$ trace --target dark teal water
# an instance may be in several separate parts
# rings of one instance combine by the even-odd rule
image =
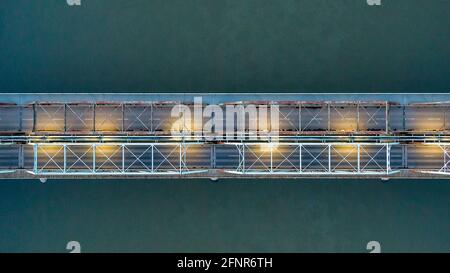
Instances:
[[[4,92],[156,92],[161,91],[246,92],[250,91],[325,92],[446,92],[450,86],[450,1],[382,0],[382,7],[369,7],[364,0],[331,1],[327,0],[279,1],[257,0],[234,1],[188,0],[155,1],[145,0],[82,0],[82,7],[68,7],[63,0],[30,1],[20,0],[3,0],[0,4],[0,90]],[[370,180],[225,180],[216,184],[206,180],[93,181],[51,180],[45,184],[34,181],[0,180],[0,252],[37,251],[64,252],[67,241],[80,241],[83,251],[259,251],[263,252],[288,251],[365,251],[367,241],[379,240],[383,251],[450,251],[450,183],[444,180],[399,180],[386,183]]]
[[[384,0],[381,7],[369,7],[364,0],[278,0],[82,0],[81,7],[69,7],[64,0],[2,0],[0,11],[0,91],[64,92],[169,91],[240,92],[249,91],[356,92],[360,91],[393,92],[449,92],[450,80],[450,53],[449,16],[450,4],[449,0]]]
[[[380,241],[383,251],[450,251],[449,226],[449,201],[450,183],[443,181],[392,181],[387,183],[371,180],[309,180],[294,180],[290,181],[274,180],[225,180],[215,183],[208,180],[98,181],[52,180],[43,185],[37,181],[1,181],[0,221],[0,251],[64,251],[67,241],[76,240],[81,243],[83,251],[181,251],[232,251],[279,252],[298,251],[357,252],[366,251],[366,242],[373,240]]]

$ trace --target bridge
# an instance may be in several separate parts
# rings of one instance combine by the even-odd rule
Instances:
[[[450,94],[261,94],[255,93],[233,94],[155,93],[79,94],[0,94],[0,178],[112,178],[125,177],[148,178],[157,177],[180,178],[200,177],[215,178],[239,177],[246,178],[272,177],[289,178],[345,177],[368,178],[449,178],[450,148]],[[277,127],[266,130],[260,127],[254,136],[247,129],[252,124],[261,124],[261,116],[244,116],[245,129],[241,133],[234,121],[235,131],[232,135],[210,135],[198,128],[190,118],[180,126],[172,113],[175,105],[183,105],[195,112],[195,101],[200,96],[202,100],[202,106],[215,105],[223,109],[229,106],[255,106],[259,109],[265,108],[276,109],[269,113],[279,120]],[[219,119],[222,124],[227,124],[227,115]],[[208,117],[200,115],[201,122],[207,122]],[[174,130],[180,132],[174,136]]]

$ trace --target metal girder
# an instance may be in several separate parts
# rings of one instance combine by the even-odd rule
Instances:
[[[136,105],[132,105],[124,104],[123,114],[124,116],[122,121],[123,123],[123,131],[130,131],[136,127],[141,129],[137,131],[146,131],[154,134],[153,128],[153,124],[152,120],[153,114],[153,103],[147,103],[142,105],[137,105],[141,108],[136,114],[132,109],[137,107]],[[130,118],[127,118],[129,114]]]
[[[124,117],[123,110],[124,112],[123,103],[118,104],[95,104],[94,110],[95,112],[95,119],[94,121],[95,131],[103,132],[104,131],[119,132],[123,132],[123,123]]]
[[[187,157],[189,146],[201,145],[204,143],[171,142],[173,143],[33,143],[34,164],[31,173],[37,175],[114,175],[189,174],[206,172],[210,169],[210,161],[199,169],[194,170],[189,168]],[[390,147],[398,143],[288,143],[284,142],[252,143],[239,142],[227,144],[236,146],[238,151],[237,168],[232,170],[225,170],[225,172],[237,174],[284,174],[297,175],[320,174],[331,175],[338,174],[383,175],[395,173],[390,168]]]
[[[94,117],[93,119],[95,108],[93,104],[83,104],[79,105],[65,104],[65,132],[75,131],[79,130],[81,124],[84,129],[83,131],[94,131],[95,126],[93,124]],[[74,117],[74,121],[68,122],[69,117]],[[93,117],[88,117],[91,111]],[[93,120],[90,123],[87,121],[91,119]],[[78,108],[83,107],[80,109]]]
[[[33,169],[29,172],[35,175],[141,175],[188,174],[204,172],[208,170],[190,170],[188,166],[186,154],[189,146],[202,144],[200,143],[189,143],[182,142],[178,143],[88,143],[33,143],[33,155],[34,160]],[[136,148],[139,148],[137,153]]]
[[[65,121],[65,104],[42,104],[37,102],[33,104],[33,123],[34,121],[33,131],[65,131],[64,125]]]
[[[76,131],[91,131],[96,132],[109,131],[114,132],[139,131],[145,131],[150,133],[154,133],[153,108],[153,102],[140,103],[140,104],[131,103],[97,104],[96,102],[88,103],[52,103],[54,104],[34,102],[33,105],[33,126],[32,131],[38,132],[53,131],[65,132]],[[77,128],[81,126],[83,130]]]
[[[167,124],[174,120],[169,116],[171,107],[175,105],[157,105],[153,102],[149,101],[139,103],[125,102],[119,102],[102,103],[94,102],[73,102],[53,103],[37,102],[33,103],[34,114],[33,119],[34,126],[32,131],[39,132],[61,132],[82,131],[123,133],[132,131],[154,133],[158,131],[169,131]],[[280,121],[284,126],[278,130],[299,133],[313,131],[340,132],[362,132],[360,125],[365,123],[378,126],[375,130],[384,131],[382,124],[380,112],[383,106],[378,104],[374,105],[357,102],[351,103],[326,102],[314,105],[300,103],[291,105],[279,105],[275,108]],[[386,110],[384,120],[387,134],[388,130],[388,115],[389,105],[387,101],[385,105]],[[369,111],[370,107],[378,107],[373,111]]]
[[[319,108],[319,110],[314,113],[307,107],[300,105],[300,111],[299,109],[300,119],[300,132],[308,130],[311,125],[316,123],[318,125],[322,126],[323,129],[324,124],[323,126],[322,120],[320,117],[321,114],[323,114],[324,110],[328,110],[326,109],[328,108],[323,106]],[[304,120],[303,116],[305,112],[312,116],[304,127],[302,123]]]
[[[226,172],[236,174],[284,174],[289,175],[326,174],[330,175],[337,174],[345,174],[372,175],[376,174],[383,175],[396,173],[391,168],[390,160],[391,146],[399,143],[285,143],[270,142],[266,143],[239,143],[229,144],[235,146],[238,151],[238,165],[236,169],[232,170],[226,170]]]

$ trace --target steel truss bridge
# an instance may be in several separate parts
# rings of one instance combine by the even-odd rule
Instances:
[[[208,177],[212,178],[233,177],[362,177],[391,178],[414,177],[450,178],[450,94],[194,94],[185,93],[181,94],[0,94],[0,178],[24,178],[61,177],[67,178],[168,177]],[[185,129],[182,135],[172,136],[175,119],[170,113],[175,105],[184,104],[193,109],[195,97],[201,97],[204,106],[214,104],[224,108],[228,105],[252,105],[268,107],[276,105],[279,124],[275,135],[259,131],[256,139],[250,138],[247,131],[230,137],[220,136],[209,136],[194,128],[192,121],[181,126]],[[245,124],[258,123],[258,119],[248,117]],[[224,115],[222,122],[227,123]],[[210,118],[203,117],[205,122]]]

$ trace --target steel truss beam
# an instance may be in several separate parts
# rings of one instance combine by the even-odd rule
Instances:
[[[314,126],[318,126],[323,130],[328,132],[337,131],[342,131],[334,127],[338,123],[350,125],[351,128],[345,129],[348,131],[360,132],[367,131],[367,128],[362,129],[360,125],[364,122],[366,125],[375,125],[379,127],[379,132],[384,130],[387,134],[389,130],[388,124],[389,114],[389,102],[386,101],[382,104],[371,104],[356,102],[355,104],[347,103],[338,103],[328,102],[312,107],[311,105],[300,103],[298,106],[298,112],[297,116],[298,124],[296,125],[292,122],[291,117],[293,118],[293,107],[290,112],[285,113],[282,111],[283,107],[281,104],[279,111],[280,118],[288,123],[289,125],[300,133],[306,131],[315,131]],[[375,110],[369,111],[369,109],[374,108],[375,106]],[[332,114],[337,115],[334,119]],[[339,108],[344,106],[344,110]],[[304,118],[305,115],[310,118]],[[382,110],[384,112],[381,117]],[[385,124],[380,124],[382,122]]]
[[[153,117],[153,103],[147,103],[145,104],[136,105],[134,104],[123,104],[124,109],[123,110],[123,131],[133,131],[134,127],[139,128],[138,131],[146,131],[150,133],[154,133],[152,117]],[[136,108],[139,107],[138,113],[133,112],[133,108]],[[128,124],[125,125],[126,120]],[[130,118],[127,118],[129,114]],[[146,116],[150,116],[147,119]]]
[[[391,169],[390,159],[391,147],[399,143],[284,143],[271,142],[267,143],[229,143],[237,148],[239,157],[237,168],[233,170],[226,170],[226,172],[236,174],[261,174],[312,175],[316,174],[325,175],[347,174],[366,175],[387,175],[399,172]]]
[[[33,170],[27,172],[36,175],[177,175],[181,175],[206,172],[208,170],[191,170],[188,166],[186,154],[189,147],[195,145],[200,145],[201,143],[172,142],[172,143],[91,143],[33,143],[33,155],[34,159]],[[141,148],[138,153],[132,148]],[[72,158],[71,162],[68,157]],[[157,162],[156,157],[159,158]]]
[[[141,103],[137,104],[131,103],[98,104],[94,102],[90,103],[52,103],[54,104],[34,102],[33,105],[33,131],[38,132],[46,131],[63,132],[72,132],[74,128],[82,126],[84,131],[110,131],[114,132],[143,131],[154,133],[153,108],[153,102]],[[137,112],[132,111],[134,107]],[[74,131],[81,131],[77,129]]]
[[[85,102],[79,103],[63,103],[33,102],[33,121],[35,125],[32,131],[39,132],[62,132],[81,131],[104,132],[128,132],[132,131],[154,133],[165,123],[170,121],[170,108],[176,105],[157,105],[153,102],[135,103],[131,102],[109,103]],[[278,104],[276,110],[280,120],[285,126],[279,130],[299,133],[313,131],[340,132],[338,131],[362,132],[360,125],[364,123],[378,126],[378,131],[383,131],[381,123],[386,121],[386,132],[388,132],[388,101],[385,105],[355,102],[351,103],[327,102],[315,105],[300,103],[289,105]],[[386,109],[385,116],[381,117],[382,108]],[[163,116],[155,117],[156,112]]]

